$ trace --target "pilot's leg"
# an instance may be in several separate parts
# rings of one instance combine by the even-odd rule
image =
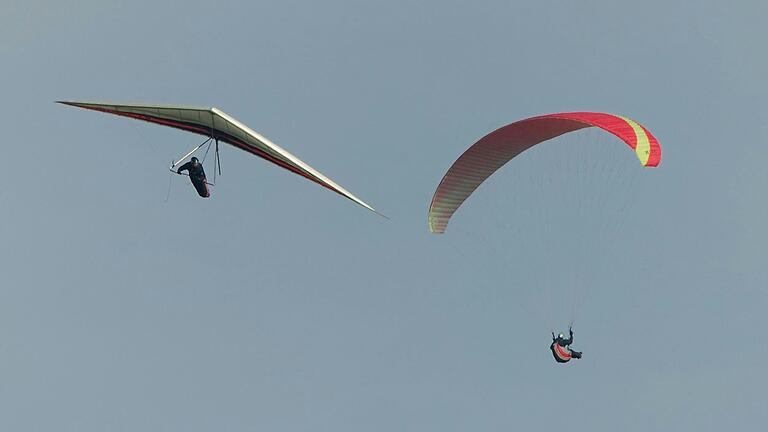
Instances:
[[[206,198],[210,197],[210,194],[207,185],[205,181],[197,178],[190,177],[191,181],[199,195],[200,196]]]

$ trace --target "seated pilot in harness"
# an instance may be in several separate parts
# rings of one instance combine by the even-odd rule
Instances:
[[[573,332],[571,328],[569,328],[569,338],[566,339],[561,332],[557,337],[552,332],[552,343],[550,348],[556,361],[559,363],[566,363],[573,358],[580,359],[583,353],[572,350],[570,346],[573,342]]]

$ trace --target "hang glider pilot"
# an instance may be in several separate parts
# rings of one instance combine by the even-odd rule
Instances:
[[[573,350],[569,347],[573,342],[573,334],[572,329],[569,328],[569,338],[566,339],[562,332],[556,337],[552,332],[552,343],[550,347],[555,359],[559,363],[567,363],[571,358],[582,359],[582,353]]]
[[[201,197],[206,198],[210,197],[210,193],[207,186],[206,176],[202,165],[196,157],[192,157],[190,161],[184,164],[177,169],[177,174],[181,174],[184,171],[188,171],[190,180],[198,193]]]

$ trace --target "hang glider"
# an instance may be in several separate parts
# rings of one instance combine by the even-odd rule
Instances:
[[[375,213],[380,214],[375,209],[298,158],[245,125],[217,108],[169,105],[139,104],[119,104],[70,101],[56,101],[58,103],[136,119],[191,132],[230,144],[304,177],[341,195]]]

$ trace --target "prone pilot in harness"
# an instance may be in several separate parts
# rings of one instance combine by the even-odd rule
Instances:
[[[566,339],[562,332],[556,337],[554,333],[552,333],[552,338],[553,340],[550,348],[556,361],[559,363],[566,363],[573,358],[579,359],[583,357],[581,352],[574,351],[569,347],[573,342],[573,331],[569,326],[569,338]]]
[[[208,189],[205,173],[203,169],[203,166],[196,157],[192,157],[190,161],[184,164],[177,169],[177,174],[181,174],[182,171],[188,171],[190,179],[197,192],[201,197],[206,198],[210,197],[210,193]]]

